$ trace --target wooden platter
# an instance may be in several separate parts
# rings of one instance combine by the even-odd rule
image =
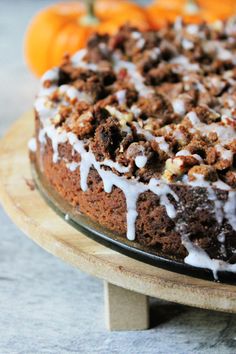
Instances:
[[[39,245],[49,252],[83,271],[105,280],[109,284],[126,289],[133,292],[192,306],[209,309],[236,313],[236,286],[203,280],[157,268],[133,259],[112,250],[94,241],[72,227],[49,207],[32,183],[31,173],[27,150],[27,143],[33,133],[33,127],[34,121],[32,111],[21,117],[10,129],[0,144],[0,200],[4,208],[17,226]],[[115,287],[110,287],[106,293],[112,293]],[[137,304],[142,300],[136,298]],[[108,313],[112,314],[109,308]]]

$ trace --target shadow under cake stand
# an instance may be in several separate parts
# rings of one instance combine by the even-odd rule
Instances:
[[[104,280],[105,306],[105,316],[107,327],[111,330],[132,330],[145,329],[149,327],[149,319],[148,296],[154,297],[186,305],[208,309],[236,313],[236,286],[214,282],[176,273],[152,266],[121,254],[89,238],[82,232],[77,230],[60,217],[45,201],[37,189],[31,184],[32,179],[27,144],[33,132],[34,121],[32,111],[21,117],[10,129],[0,143],[0,200],[5,210],[20,229],[44,249],[81,270]]]

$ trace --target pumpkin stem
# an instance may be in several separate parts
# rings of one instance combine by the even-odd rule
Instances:
[[[195,14],[199,12],[199,7],[196,0],[187,0],[185,4],[184,11],[188,14],[193,15],[191,14]]]
[[[94,7],[95,3],[95,0],[84,0],[86,8],[86,13],[85,15],[81,17],[80,22],[81,25],[86,26],[94,26],[98,24],[99,22],[98,18],[95,15]]]

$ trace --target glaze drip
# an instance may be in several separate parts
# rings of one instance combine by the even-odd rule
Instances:
[[[58,150],[59,143],[69,142],[75,151],[79,154],[81,159],[79,163],[74,162],[66,164],[71,173],[80,167],[80,184],[81,188],[84,192],[88,190],[87,180],[91,167],[94,167],[103,181],[104,191],[108,193],[112,191],[113,186],[119,188],[124,194],[126,199],[127,213],[127,237],[130,241],[135,239],[135,224],[138,214],[136,208],[139,196],[146,191],[151,191],[160,198],[160,204],[166,208],[167,215],[171,218],[174,218],[176,214],[176,210],[168,198],[169,194],[178,202],[178,197],[174,191],[166,184],[160,180],[152,178],[148,184],[145,184],[133,179],[127,179],[126,177],[120,176],[109,170],[104,170],[102,166],[108,166],[115,169],[119,172],[126,172],[130,169],[110,160],[105,160],[101,162],[97,161],[92,151],[86,151],[83,141],[79,140],[75,134],[71,133],[61,132],[52,125],[41,130],[41,141],[45,144],[45,134],[51,139],[54,153],[53,158],[54,163],[58,162],[59,155]]]

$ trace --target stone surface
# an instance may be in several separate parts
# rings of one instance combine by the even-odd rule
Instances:
[[[0,208],[0,234],[1,238],[0,259],[0,354],[35,354],[98,353],[165,354],[202,353],[206,354],[215,353],[236,353],[236,319],[235,315],[206,311],[151,299],[151,329],[146,331],[130,332],[107,332],[105,328],[104,317],[102,282],[71,267],[41,249],[19,231]],[[30,108],[37,88],[37,81],[27,70],[23,62],[22,47],[23,35],[29,20],[37,10],[54,1],[40,0],[14,0],[10,1],[0,0],[0,105],[1,109],[0,124],[0,136],[4,133],[12,122],[22,113]]]

